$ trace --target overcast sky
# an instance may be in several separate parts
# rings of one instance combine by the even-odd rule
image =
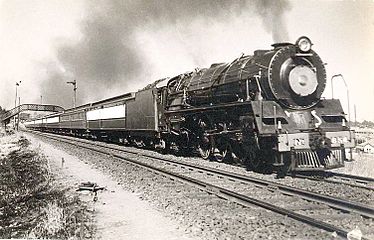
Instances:
[[[206,67],[215,62],[231,61],[242,53],[251,54],[257,49],[268,49],[273,42],[278,40],[293,42],[302,35],[308,36],[314,44],[313,48],[327,64],[328,84],[324,94],[327,99],[331,97],[330,79],[332,75],[342,73],[350,88],[351,111],[353,120],[353,106],[356,105],[358,120],[374,120],[374,70],[374,1],[276,1],[244,0],[233,3],[235,1],[212,1],[162,0],[151,2],[151,0],[95,1],[73,0],[0,0],[0,106],[10,109],[14,107],[16,81],[22,81],[19,88],[22,103],[40,103],[40,96],[43,95],[43,103],[58,104],[64,107],[72,107],[72,86],[65,83],[77,79],[78,83],[78,103],[81,104],[139,89],[157,79],[178,74],[199,67]],[[335,96],[341,98],[342,104],[346,108],[346,91],[341,80],[335,79]]]

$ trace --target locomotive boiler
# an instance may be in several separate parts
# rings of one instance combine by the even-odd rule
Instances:
[[[326,83],[326,74],[324,64],[316,52],[311,49],[312,43],[308,37],[300,37],[295,44],[287,43],[273,44],[271,50],[256,50],[252,56],[242,56],[229,63],[222,63],[212,64],[209,68],[196,70],[170,79],[165,90],[166,101],[165,108],[165,117],[168,128],[172,132],[182,148],[197,147],[202,157],[225,161],[231,161],[233,157],[240,160],[250,168],[262,171],[270,166],[282,168],[288,170],[304,170],[334,168],[343,166],[345,158],[345,148],[354,147],[354,135],[346,125],[345,115],[338,99],[321,99]]]
[[[281,173],[293,170],[320,170],[344,166],[345,149],[354,147],[354,134],[347,125],[344,112],[338,99],[321,99],[326,83],[326,73],[324,63],[315,51],[311,49],[312,43],[308,37],[301,37],[294,43],[281,43],[273,44],[270,50],[256,50],[253,55],[243,55],[229,63],[215,63],[208,68],[198,69],[169,78],[159,80],[138,91],[70,109],[63,112],[28,122],[27,127],[40,130],[131,144],[141,147],[151,147],[167,151],[171,149],[180,153],[199,153],[203,159],[230,162],[239,162],[256,171],[266,171],[276,169]]]

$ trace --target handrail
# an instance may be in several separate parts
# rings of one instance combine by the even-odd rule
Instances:
[[[1,122],[4,122],[17,115],[21,112],[26,111],[40,111],[59,112],[64,111],[65,109],[61,107],[56,105],[38,104],[22,104],[10,110],[3,114],[0,118]]]

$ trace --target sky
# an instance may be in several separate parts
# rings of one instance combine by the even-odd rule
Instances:
[[[65,107],[73,107],[73,89],[66,82],[76,79],[78,83],[78,105],[137,90],[158,79],[179,74],[200,67],[207,67],[216,62],[229,62],[244,53],[251,54],[258,49],[270,49],[270,45],[277,41],[295,42],[297,38],[304,35],[309,37],[313,43],[313,48],[327,65],[327,86],[324,94],[325,98],[331,98],[330,77],[336,74],[342,74],[349,88],[351,116],[353,121],[355,105],[358,120],[374,120],[374,85],[372,69],[374,65],[374,47],[372,43],[374,39],[374,1],[300,1],[240,0],[236,1],[214,0],[160,0],[156,1],[144,0],[90,0],[0,0],[0,106],[10,109],[14,107],[16,82],[21,81],[18,91],[22,103],[35,103],[56,104]],[[347,91],[341,78],[335,78],[334,83],[334,97],[340,98],[343,106],[347,112]]]

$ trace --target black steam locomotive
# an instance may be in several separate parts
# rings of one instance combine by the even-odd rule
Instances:
[[[294,170],[319,170],[344,166],[346,148],[354,147],[354,134],[346,125],[345,115],[338,99],[321,99],[326,83],[326,74],[324,64],[318,55],[311,49],[312,43],[307,37],[300,37],[295,44],[285,43],[273,44],[271,50],[257,50],[250,56],[243,55],[229,63],[213,63],[209,68],[199,69],[170,78],[158,80],[139,91],[88,104],[26,123],[27,127],[39,130],[117,142],[133,144],[139,147],[148,147],[166,150],[173,149],[182,153],[199,152],[202,158],[220,161],[240,161],[249,168],[259,171],[276,167],[283,172]]]

